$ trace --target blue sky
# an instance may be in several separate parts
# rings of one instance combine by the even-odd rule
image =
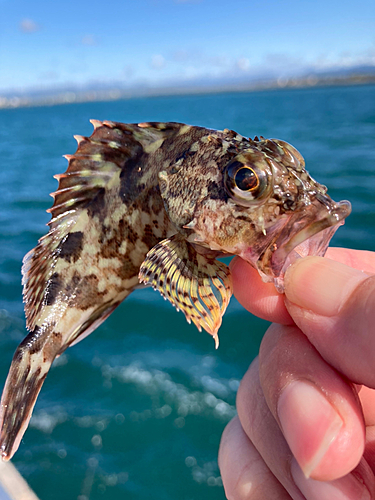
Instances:
[[[342,0],[246,0],[106,0],[0,0],[0,91],[45,88],[73,84],[82,85],[114,82],[132,86],[142,85],[157,86],[178,82],[242,76],[250,78],[270,74],[279,78],[305,72],[306,68],[319,70],[358,64],[375,64],[375,0],[346,1]]]

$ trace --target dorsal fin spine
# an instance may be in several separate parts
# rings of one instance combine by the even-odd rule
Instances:
[[[103,121],[102,123],[101,121],[95,119],[91,119],[90,122],[94,127],[94,131],[95,130],[101,126],[102,126]]]
[[[76,141],[77,141],[78,145],[79,145],[83,142],[87,140],[87,138],[81,135],[75,135],[73,136]]]

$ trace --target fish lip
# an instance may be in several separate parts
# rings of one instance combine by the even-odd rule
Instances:
[[[287,268],[295,262],[299,258],[312,255],[317,256],[324,256],[329,245],[331,239],[338,228],[344,224],[344,220],[351,213],[351,205],[349,201],[334,202],[327,196],[320,196],[311,206],[306,209],[306,216],[311,221],[302,225],[303,218],[299,221],[297,217],[294,224],[301,224],[300,229],[295,231],[292,237],[282,242],[282,233],[277,237],[267,249],[262,260],[262,271],[267,276],[266,281],[273,281],[278,291],[283,293],[284,289],[284,276]],[[316,214],[321,214],[323,215],[316,220]]]

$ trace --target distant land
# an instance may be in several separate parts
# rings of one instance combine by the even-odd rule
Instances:
[[[127,86],[122,82],[104,83],[93,83],[81,86],[68,85],[61,87],[32,89],[34,90],[0,92],[0,109],[5,109],[23,107],[50,106],[55,105],[100,101],[109,101],[145,97],[214,93],[227,92],[243,92],[295,88],[309,88],[323,86],[337,86],[375,84],[375,65],[344,68],[337,68],[331,71],[319,72],[308,72],[303,75],[284,77],[267,76],[250,78],[212,79],[167,82],[163,85],[153,85],[148,82],[141,82],[136,86]]]

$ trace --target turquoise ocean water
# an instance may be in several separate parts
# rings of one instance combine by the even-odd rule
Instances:
[[[97,331],[61,356],[54,365],[40,394],[30,426],[13,461],[42,500],[90,499],[171,500],[225,499],[217,463],[217,452],[223,427],[235,414],[235,398],[240,379],[255,356],[267,323],[250,315],[233,298],[220,331],[220,347],[216,352],[211,337],[204,332],[200,333],[153,290],[139,290],[129,297]],[[244,135],[275,137],[291,142],[305,157],[308,169],[315,178],[329,187],[329,193],[335,200],[348,199],[353,203],[353,213],[334,238],[333,245],[375,250],[375,86],[364,86],[191,96],[147,98],[104,103],[91,103],[39,108],[0,110],[0,383],[4,382],[14,350],[25,334],[20,272],[22,258],[45,232],[49,217],[45,210],[53,203],[48,194],[56,189],[57,183],[51,176],[67,169],[63,154],[75,152],[74,134],[91,135],[90,118],[128,122],[155,121],[178,121],[220,129],[232,128]]]

